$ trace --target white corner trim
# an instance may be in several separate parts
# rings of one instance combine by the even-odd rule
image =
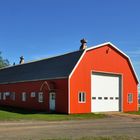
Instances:
[[[127,57],[130,63],[130,65],[131,65],[135,75],[138,82],[139,84],[139,79],[137,74],[135,70],[131,60],[129,56]]]
[[[137,112],[139,109],[139,99],[138,101],[139,97],[139,86],[137,84]]]
[[[84,51],[80,58],[73,69],[69,76],[70,79],[75,70],[78,66],[84,56],[86,52],[86,50],[84,50]]]
[[[139,79],[133,65],[131,60],[130,57],[123,52],[113,44],[110,42],[105,42],[107,43],[100,44],[96,46],[91,47],[86,49],[86,51],[88,51],[94,49],[98,49],[96,48],[102,47],[106,45],[110,45],[118,51],[127,58],[130,63],[130,64],[132,67],[132,69],[135,75],[138,82],[139,84]]]
[[[68,114],[72,113],[70,111],[70,78],[68,76]]]
[[[86,50],[85,50],[78,61],[70,74],[68,78],[68,114],[72,113],[71,112],[70,107],[70,99],[71,101],[70,96],[70,81],[71,77],[75,70],[78,66],[83,57],[86,52]]]

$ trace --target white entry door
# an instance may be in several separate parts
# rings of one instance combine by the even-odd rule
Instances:
[[[106,74],[98,73],[93,73],[91,76],[91,112],[98,112],[115,111],[119,111],[120,105],[120,94],[119,96],[120,91],[120,87],[119,78],[121,78],[117,75]]]
[[[55,111],[55,105],[56,93],[52,92],[51,91],[49,98],[49,103],[50,109],[51,111]]]

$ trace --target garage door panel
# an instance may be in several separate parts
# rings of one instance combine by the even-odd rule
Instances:
[[[92,106],[92,112],[99,112],[114,111],[119,111],[118,108],[119,102],[114,100],[113,101],[109,101],[105,100],[106,101],[102,100],[98,101],[100,100],[95,101],[94,99]]]
[[[105,74],[99,74],[95,73],[97,74],[92,74],[91,79],[91,95],[92,97],[91,102],[91,106],[92,112],[96,112],[113,111],[119,111],[119,80],[119,76],[112,75],[108,74],[104,75]]]

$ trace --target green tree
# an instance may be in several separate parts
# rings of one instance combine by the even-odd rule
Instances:
[[[9,61],[8,60],[3,58],[2,55],[1,51],[0,54],[0,68],[4,67],[9,66]]]

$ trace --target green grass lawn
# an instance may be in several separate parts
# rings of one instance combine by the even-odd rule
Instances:
[[[140,111],[136,111],[132,112],[125,112],[131,114],[140,115]]]
[[[140,109],[139,107],[139,111],[133,112],[128,112],[126,113],[133,114],[140,115]]]
[[[28,111],[20,109],[6,108],[4,108],[0,107],[0,121],[12,120],[16,121],[14,120],[37,120],[52,121],[69,120],[73,120],[90,119],[97,119],[105,117],[105,115],[101,114],[96,114],[92,113],[86,114],[75,114],[71,115],[61,114],[49,114],[45,112]]]

